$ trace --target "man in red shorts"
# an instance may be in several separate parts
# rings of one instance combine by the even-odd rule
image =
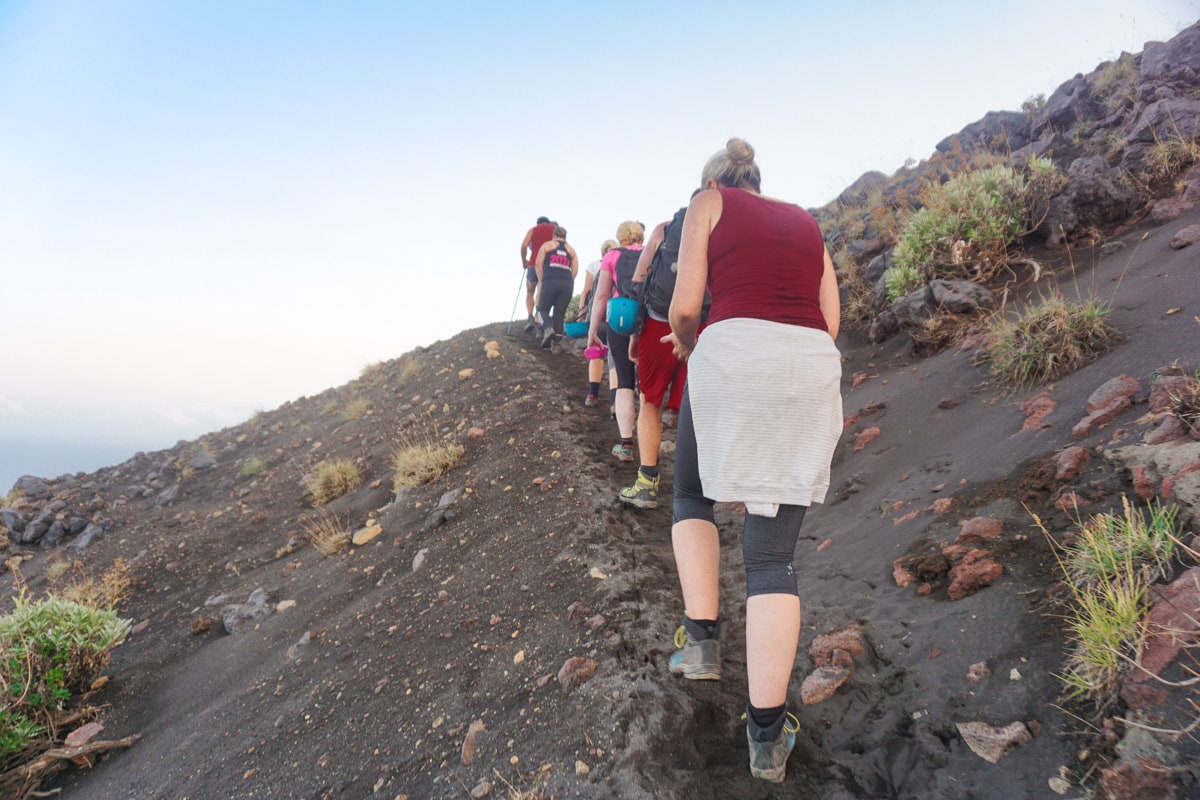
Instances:
[[[544,216],[537,218],[536,224],[527,231],[521,245],[521,259],[522,267],[526,273],[526,286],[527,290],[526,303],[528,319],[523,331],[528,333],[534,331],[536,327],[536,323],[534,315],[535,303],[535,294],[538,284],[538,280],[535,268],[535,258],[542,246],[553,238],[556,224]]]
[[[640,465],[634,484],[620,490],[619,498],[623,503],[640,508],[656,508],[659,483],[658,460],[663,428],[662,419],[664,407],[677,414],[681,402],[687,371],[686,364],[675,357],[672,346],[660,341],[671,332],[667,316],[670,300],[656,302],[652,292],[643,292],[645,315],[642,330],[631,338],[631,355],[637,366],[641,402],[636,425]],[[654,264],[655,270],[671,270],[670,284],[673,289],[673,273],[678,254],[679,235],[682,227],[682,213],[676,219],[656,225],[642,252],[633,279],[634,283],[644,283],[657,253],[659,262]]]

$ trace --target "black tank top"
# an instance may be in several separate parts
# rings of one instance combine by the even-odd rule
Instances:
[[[571,266],[571,256],[563,241],[557,241],[557,246],[545,256],[543,263],[543,276],[548,275],[552,269],[556,271],[565,270],[569,273]]]

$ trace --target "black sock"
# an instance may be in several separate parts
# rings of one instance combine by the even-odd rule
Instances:
[[[633,437],[621,437],[620,442],[622,446],[628,447],[632,448],[633,444]]]
[[[615,404],[617,389],[610,389],[610,404]]]
[[[683,624],[689,636],[695,641],[699,641],[718,638],[719,628],[719,624],[717,620],[695,620],[684,615]]]
[[[647,466],[643,465],[639,467],[639,471],[648,479],[653,480],[658,477],[658,470],[657,466]]]
[[[774,742],[778,737],[786,719],[786,703],[776,707],[761,709],[751,704],[747,706],[747,719],[753,723],[750,727],[751,733],[755,740],[761,742]]]
[[[589,394],[594,396],[598,396],[600,388],[600,382],[589,382],[588,386],[589,388]]]

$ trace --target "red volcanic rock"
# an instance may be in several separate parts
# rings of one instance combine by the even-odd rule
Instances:
[[[1081,473],[1083,467],[1091,457],[1089,450],[1080,446],[1071,446],[1060,452],[1056,458],[1056,478],[1061,481],[1072,481]]]
[[[1083,438],[1087,436],[1098,426],[1111,421],[1130,408],[1132,404],[1129,396],[1118,396],[1109,404],[1091,412],[1072,428],[1072,433],[1075,438]]]
[[[838,689],[847,681],[851,674],[849,669],[834,667],[819,667],[804,680],[800,690],[802,703],[806,705],[813,705],[825,701],[834,695]]]
[[[1197,381],[1194,377],[1181,375],[1159,375],[1153,382],[1149,399],[1149,410],[1153,413],[1161,413],[1170,410],[1172,395],[1179,395],[1192,390]]]
[[[1154,759],[1147,757],[1138,757],[1136,765],[1124,760],[1118,761],[1114,766],[1101,770],[1100,784],[1106,797],[1124,800],[1174,800],[1177,796],[1173,775],[1173,771]]]
[[[855,437],[854,446],[854,451],[860,451],[880,436],[881,432],[880,428],[875,426],[871,426],[858,433]]]
[[[1144,438],[1144,443],[1153,445],[1164,443],[1185,437],[1188,433],[1188,428],[1184,422],[1173,415],[1167,415],[1161,421],[1157,427],[1146,434]]]
[[[893,577],[898,587],[905,587],[915,582],[918,580],[917,576],[904,565],[903,557],[894,561],[893,570]]]
[[[1166,587],[1156,586],[1149,590],[1151,607],[1147,616],[1145,637],[1140,660],[1142,668],[1131,673],[1131,681],[1140,683],[1149,680],[1150,675],[1158,675],[1177,658],[1183,648],[1200,640],[1200,567],[1192,567]]]
[[[968,680],[974,683],[980,683],[984,678],[992,676],[992,673],[985,660],[971,665],[966,676]]]
[[[1027,400],[1020,405],[1020,411],[1027,416],[1021,430],[1025,431],[1042,427],[1045,419],[1056,408],[1056,403],[1047,392],[1043,392]]]
[[[1147,501],[1153,499],[1156,495],[1156,487],[1154,479],[1149,470],[1143,465],[1135,465],[1131,471],[1134,491],[1138,496]]]
[[[815,637],[809,649],[809,654],[816,666],[828,666],[834,663],[836,653],[840,651],[853,657],[860,657],[864,654],[863,633],[862,627],[856,624],[850,624],[825,634]]]
[[[1121,375],[1104,383],[1090,395],[1087,402],[1086,409],[1089,414],[1109,407],[1115,402],[1121,398],[1128,400],[1141,388],[1138,380],[1126,375]]]
[[[1000,520],[987,517],[974,517],[962,523],[960,533],[956,540],[956,544],[985,542],[995,540],[1001,535],[1003,524]]]
[[[973,551],[950,570],[951,583],[948,590],[949,597],[953,600],[958,600],[970,595],[988,586],[1003,574],[1003,567],[993,559],[986,556],[985,551]]]
[[[557,678],[565,691],[569,692],[593,677],[599,664],[593,659],[578,657],[574,657],[566,660],[557,674]]]
[[[1074,492],[1068,491],[1061,494],[1054,504],[1056,508],[1065,512],[1070,513],[1074,512],[1082,502],[1078,495]]]

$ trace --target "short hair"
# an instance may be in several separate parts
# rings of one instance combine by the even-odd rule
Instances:
[[[616,236],[620,246],[640,244],[644,241],[644,227],[641,223],[634,221],[624,221],[617,227]]]
[[[551,220],[547,217],[543,216],[539,216],[536,223],[538,225],[551,223]]]
[[[616,240],[608,239],[601,246],[600,252],[602,257],[607,254],[610,250],[620,246]]]
[[[554,233],[555,238],[565,239],[567,235],[567,231],[564,227],[560,226],[556,226]]]
[[[760,191],[761,176],[759,168],[754,160],[754,148],[740,138],[730,138],[723,150],[713,155],[705,165],[702,171],[702,185],[710,180],[722,187],[747,189],[756,192]]]

